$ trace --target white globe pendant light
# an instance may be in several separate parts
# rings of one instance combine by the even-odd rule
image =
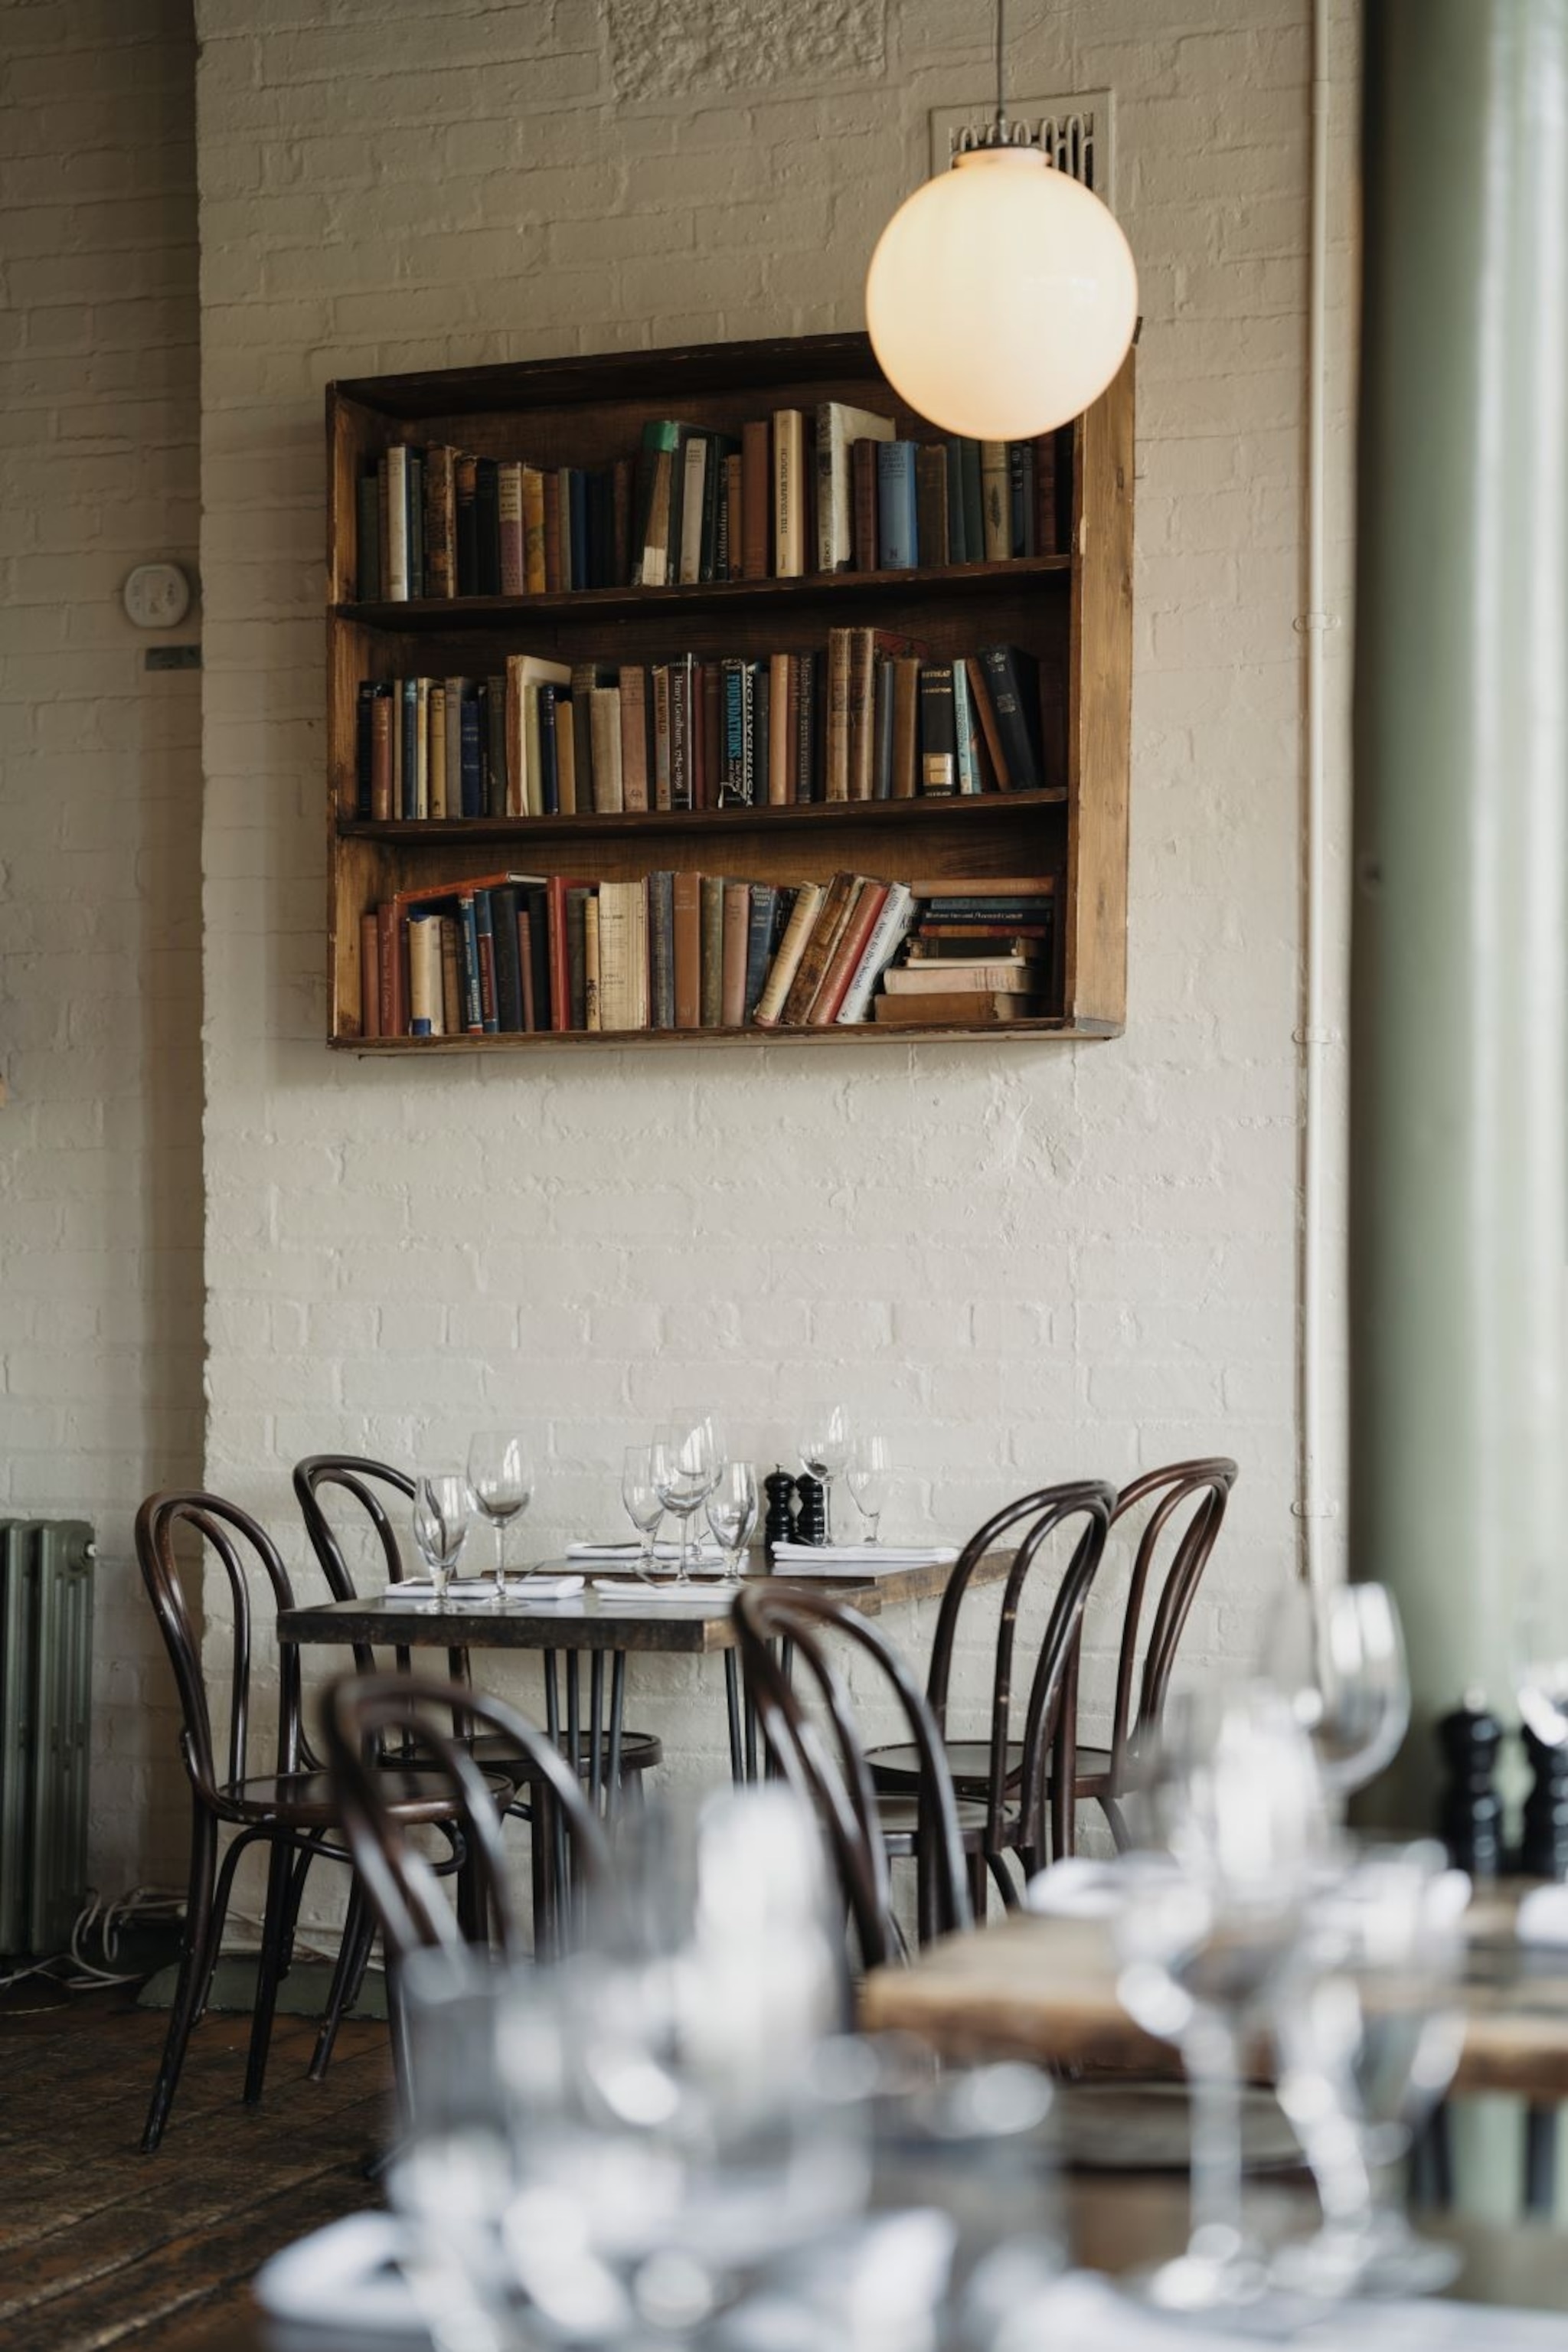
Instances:
[[[916,190],[888,224],[871,258],[866,289],[868,329],[879,363],[897,392],[918,413],[950,433],[986,440],[1026,439],[1069,421],[1089,405],[1114,378],[1131,345],[1137,321],[1138,278],[1127,238],[1105,205],[1079,181],[1053,167],[1022,126],[1008,124],[1001,100],[1002,14],[997,0],[998,100],[995,123],[978,135],[986,142],[957,155],[950,171]]]

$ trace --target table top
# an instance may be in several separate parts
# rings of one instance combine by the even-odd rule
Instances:
[[[1168,2074],[1177,2063],[1170,2045],[1149,2036],[1129,2018],[1116,1993],[1116,1968],[1108,1926],[1100,1920],[1014,1915],[965,1935],[944,1938],[907,1967],[874,1970],[862,1990],[861,2022],[869,2029],[912,2032],[951,2059],[1012,2056]],[[1511,2092],[1542,2103],[1568,2102],[1568,1953],[1544,1947],[1522,1947],[1513,1930],[1514,1895],[1505,1887],[1473,1906],[1466,1982],[1467,2031],[1454,2085],[1460,2093]]]
[[[384,1646],[639,1651],[701,1654],[729,1650],[735,1644],[731,1612],[736,1588],[710,1580],[692,1584],[689,1598],[637,1600],[593,1589],[595,1582],[613,1580],[632,1594],[642,1589],[634,1576],[618,1574],[613,1562],[565,1559],[537,1563],[534,1573],[552,1576],[581,1572],[590,1580],[582,1593],[563,1601],[530,1601],[527,1575],[510,1579],[506,1602],[439,1610],[424,1603],[379,1597],[302,1605],[279,1613],[279,1639],[301,1645],[358,1642]],[[747,1569],[742,1583],[763,1580],[846,1601],[866,1615],[876,1616],[884,1607],[941,1597],[953,1563],[903,1566],[873,1577],[849,1575],[777,1579],[766,1568]],[[1012,1556],[998,1552],[979,1561],[972,1581],[988,1583],[1005,1574]]]

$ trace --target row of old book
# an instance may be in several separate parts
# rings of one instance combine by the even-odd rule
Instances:
[[[826,652],[711,658],[685,655],[662,664],[559,663],[531,656],[510,656],[503,676],[364,680],[358,689],[354,809],[359,818],[383,822],[738,808],[1041,790],[1058,773],[1059,712],[1050,713],[1053,758],[1047,764],[1039,660],[1014,644],[935,660],[912,639],[866,627],[830,630]]]
[[[1068,480],[1054,435],[1006,443],[953,437],[923,444],[898,436],[895,419],[833,400],[812,412],[784,408],[728,435],[668,418],[646,424],[638,453],[597,468],[547,467],[440,446],[394,445],[356,480],[356,594],[361,603],[539,593],[1002,561],[1056,552],[1067,541],[1061,511]]]
[[[363,915],[361,930],[362,1026],[364,1036],[429,1038],[510,1034],[822,1027],[877,1022],[908,1027],[994,1025],[1047,1013],[1052,997],[1055,877],[1015,877],[890,881],[847,872],[794,886],[660,870],[631,881],[505,874],[403,892]]]

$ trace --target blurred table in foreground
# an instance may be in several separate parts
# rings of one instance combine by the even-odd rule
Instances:
[[[1169,2074],[1176,2064],[1170,2046],[1138,2029],[1119,2002],[1110,1930],[1102,1920],[1013,1916],[934,1946],[906,1969],[885,1968],[870,1974],[862,1990],[860,2021],[867,2029],[909,2031],[952,2060],[1023,2056],[1036,2061]],[[1521,1945],[1513,1930],[1514,1903],[1505,1889],[1475,1906],[1466,1978],[1467,2032],[1454,2086],[1456,2093],[1513,2092],[1540,2105],[1568,2101],[1568,1950]]]

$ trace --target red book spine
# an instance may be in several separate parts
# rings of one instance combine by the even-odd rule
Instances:
[[[769,420],[748,422],[742,427],[742,575],[746,578],[764,578],[769,575],[770,541],[769,521],[772,507],[772,477]]]
[[[379,922],[377,910],[373,908],[362,916],[360,930],[361,958],[361,1032],[364,1038],[374,1038],[381,1034]]]

